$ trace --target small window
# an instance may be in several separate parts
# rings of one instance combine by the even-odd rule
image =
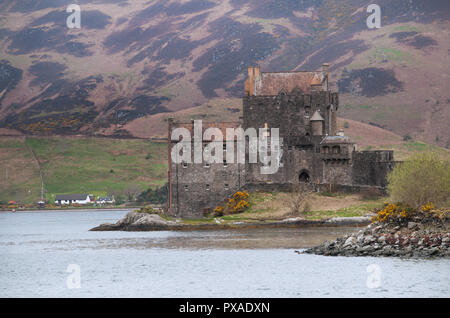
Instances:
[[[188,165],[187,162],[183,162],[182,164],[183,168],[187,168]]]
[[[223,143],[223,151],[226,151],[227,150],[227,146],[226,143]]]
[[[210,191],[210,186],[208,183],[206,186],[206,191]]]
[[[224,185],[225,190],[229,190],[229,184],[225,184],[225,187]]]
[[[224,160],[223,163],[224,167],[228,167],[228,164],[226,160]]]
[[[341,150],[339,146],[333,146],[332,150],[333,152],[333,154],[340,154]]]
[[[211,165],[207,162],[205,162],[205,168],[209,168],[210,166]]]
[[[188,186],[186,185],[184,185],[184,191],[188,191]]]

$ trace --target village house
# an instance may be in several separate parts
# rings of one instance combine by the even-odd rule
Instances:
[[[87,194],[71,194],[67,195],[56,195],[55,202],[55,204],[60,205],[71,205],[73,204],[86,205],[91,203],[91,199],[89,195]]]
[[[100,197],[96,200],[96,204],[113,204],[115,203],[115,199],[112,197]]]

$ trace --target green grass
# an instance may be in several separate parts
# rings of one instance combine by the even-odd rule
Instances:
[[[384,145],[377,147],[366,147],[365,151],[366,150],[377,150],[379,149],[394,150],[395,160],[404,160],[416,153],[425,152],[432,152],[430,151],[436,152],[442,157],[450,161],[450,151],[444,148],[432,145],[417,141],[410,141],[408,142],[403,142],[402,144],[394,145]]]
[[[408,61],[412,58],[411,57],[409,53],[404,51],[392,48],[387,47],[383,47],[379,48],[373,49],[371,53],[373,58],[376,58],[384,55],[388,60],[392,60],[396,62]]]
[[[400,31],[404,32],[405,31],[411,31],[420,32],[420,29],[418,27],[414,26],[406,25],[401,25],[403,26],[398,26],[393,29],[398,32]]]
[[[167,145],[163,143],[158,143],[145,140],[129,140],[94,138],[64,138],[60,137],[46,138],[28,137],[24,139],[10,139],[4,138],[0,140],[0,148],[14,148],[21,153],[14,158],[18,161],[26,159],[32,164],[36,165],[37,178],[24,183],[15,183],[12,177],[10,183],[0,190],[0,200],[10,198],[12,190],[35,194],[23,199],[24,203],[34,202],[39,199],[40,191],[39,171],[31,153],[26,146],[27,145],[35,152],[43,170],[45,187],[48,199],[53,200],[56,194],[63,194],[86,193],[97,195],[106,195],[116,191],[122,191],[131,186],[144,190],[152,186],[160,186],[166,183],[167,175]]]
[[[370,200],[365,203],[337,210],[332,211],[328,210],[306,212],[305,214],[306,218],[311,220],[322,219],[337,217],[353,217],[364,216],[371,212],[372,212],[383,207],[384,198],[380,198],[382,199]]]

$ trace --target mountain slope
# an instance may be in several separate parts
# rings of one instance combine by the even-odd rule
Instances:
[[[78,1],[81,7],[82,28],[69,30],[66,26],[66,1],[62,0],[0,1],[0,129],[8,133],[45,134],[106,134],[112,136],[143,136],[132,127],[151,125],[153,117],[203,104],[213,97],[234,98],[242,96],[247,66],[260,64],[264,71],[289,70],[315,70],[324,62],[332,63],[333,80],[341,93],[341,116],[386,128],[401,136],[406,135],[445,147],[450,147],[448,128],[450,112],[448,47],[449,43],[449,3],[443,0],[421,1],[417,0],[377,1],[382,10],[382,29],[368,30],[366,24],[366,8],[372,1],[354,0],[222,0],[171,0],[86,0]]]

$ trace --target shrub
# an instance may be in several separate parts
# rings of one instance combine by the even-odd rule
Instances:
[[[372,222],[400,222],[410,218],[414,214],[414,210],[407,206],[403,206],[398,204],[389,204],[388,202],[382,210],[378,211],[377,215],[372,218]]]
[[[300,183],[293,188],[293,194],[289,202],[288,202],[290,210],[289,211],[289,215],[297,217],[308,212],[311,208],[310,204],[308,201],[313,192],[313,185],[309,183]]]
[[[150,188],[143,192],[137,197],[137,201],[140,202],[148,202],[154,204],[162,204],[167,202],[168,196],[168,183],[163,186],[155,189]]]
[[[147,207],[143,207],[136,211],[136,212],[140,213],[157,214],[159,213],[159,211],[154,209],[154,208],[150,206],[145,206]]]
[[[450,217],[450,209],[439,209],[435,207],[433,203],[429,202],[419,208],[412,208],[406,205],[402,204],[385,203],[385,205],[383,209],[377,212],[376,216],[372,217],[372,222],[386,222],[392,223],[401,224],[413,219],[418,220],[426,220],[426,219],[435,221],[440,220],[446,219]]]
[[[404,162],[396,165],[392,171],[388,176],[388,191],[394,202],[401,202],[415,208],[425,205],[430,201],[437,205],[445,205],[449,203],[450,197],[450,162],[440,158],[438,154],[431,152],[416,154]]]
[[[403,136],[403,141],[407,141],[412,140],[412,137],[408,134],[407,134]]]
[[[230,198],[229,198],[224,206],[217,206],[213,212],[213,216],[218,217],[226,215],[241,213],[245,211],[246,209],[250,207],[250,203],[248,202],[249,194],[245,191],[238,191]]]

